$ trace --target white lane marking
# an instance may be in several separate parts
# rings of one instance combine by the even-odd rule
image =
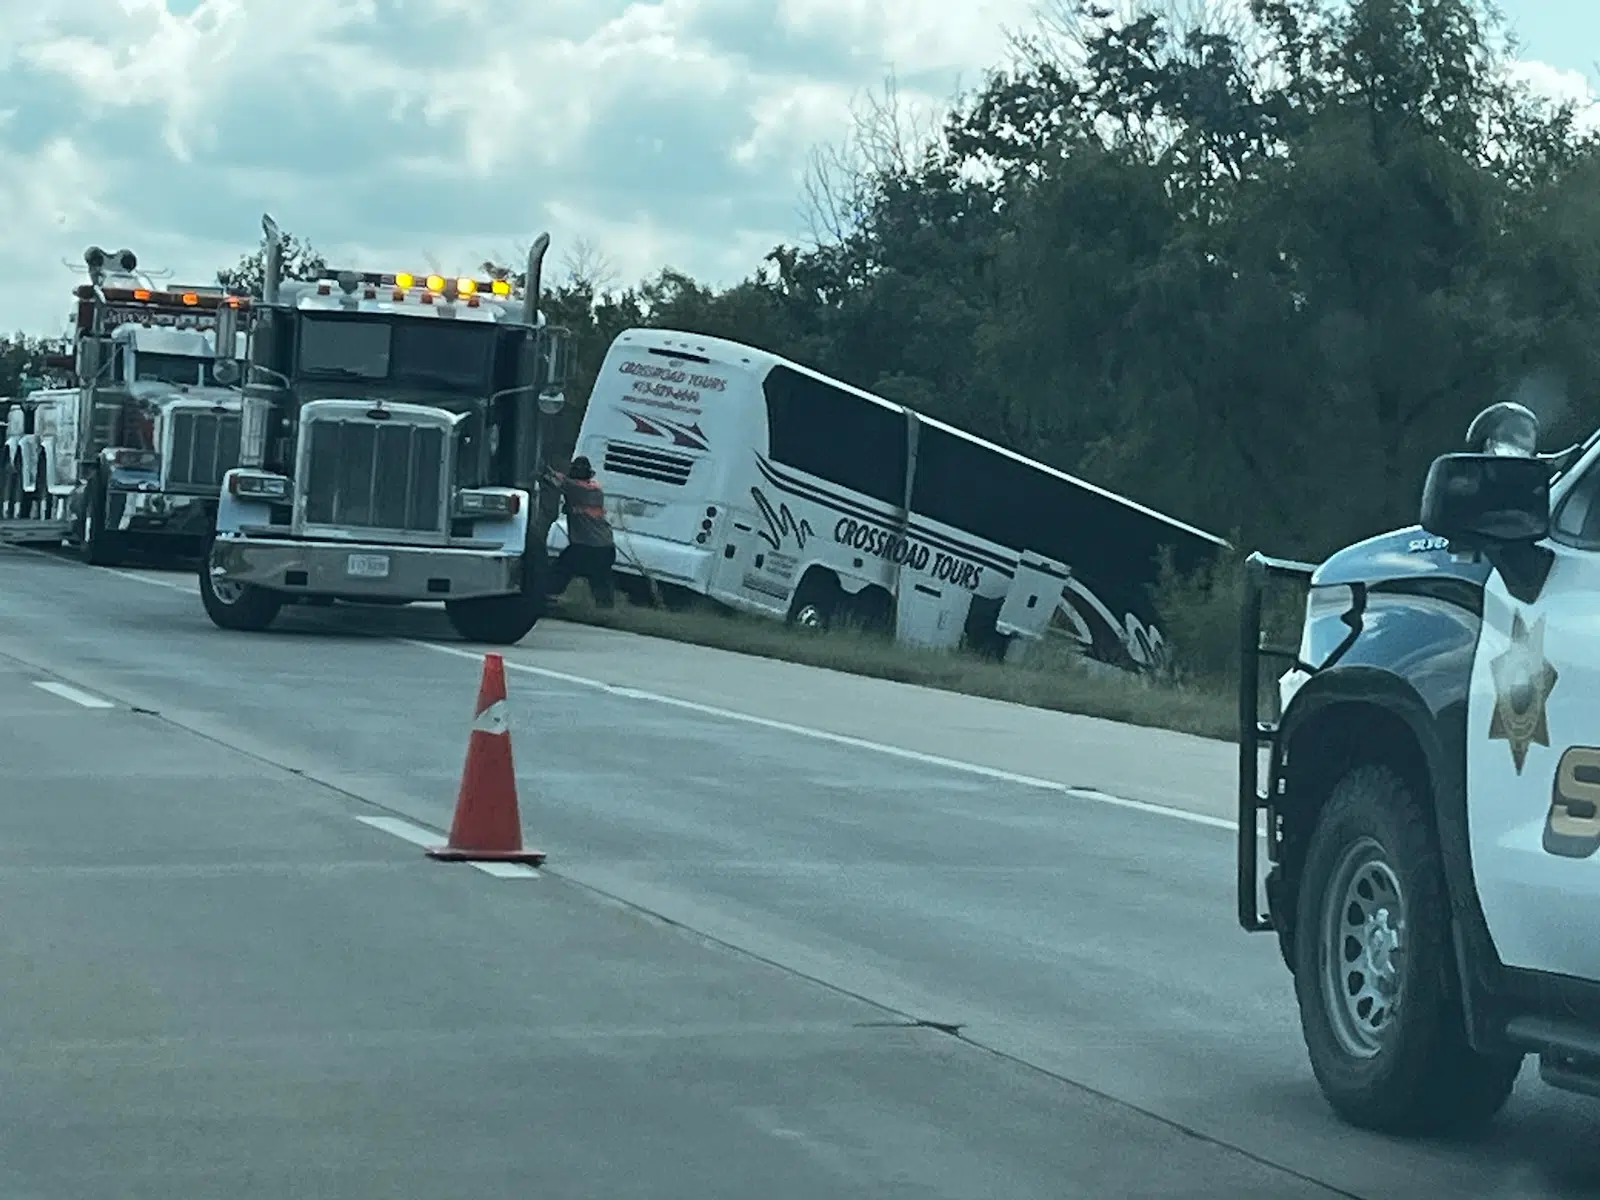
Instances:
[[[390,834],[420,847],[432,848],[441,844],[445,839],[438,833],[399,818],[380,816],[363,816],[356,819],[362,823]],[[485,874],[498,878],[536,878],[540,875],[537,869],[527,864],[498,862],[470,862],[466,864]]]
[[[117,706],[112,702],[67,684],[54,681],[32,681],[34,686],[44,691],[88,709],[112,709]]]
[[[1079,799],[1232,832],[1237,829],[1236,821],[1154,803],[1132,799],[1004,770],[722,708],[517,662],[508,658],[504,660],[506,669],[600,691],[620,697],[659,704],[698,714],[761,727],[791,735],[861,749],[925,765],[985,778],[1004,783],[1050,791]],[[397,638],[405,644],[481,663],[482,653],[409,638]]]
[[[469,864],[485,874],[498,878],[538,877],[538,870],[527,864],[504,862],[476,862]]]
[[[504,661],[507,669],[628,698],[769,729],[801,737],[838,744],[1013,785],[1030,787],[1126,810],[1145,813],[1230,832],[1237,831],[1237,821],[1124,797],[985,766],[717,707],[513,661],[507,657]],[[405,644],[481,663],[482,653],[406,637],[394,639]],[[159,580],[114,569],[99,568],[124,578],[195,595],[197,590],[166,580]]]
[[[116,568],[101,567],[93,569],[131,581],[198,596],[199,592],[197,584],[181,584],[171,580],[155,578]]]

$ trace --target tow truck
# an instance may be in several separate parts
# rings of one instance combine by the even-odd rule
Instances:
[[[12,470],[20,490],[34,500],[9,529],[11,539],[74,546],[86,563],[110,567],[138,548],[195,553],[205,544],[214,520],[223,472],[236,461],[239,432],[239,346],[231,330],[218,355],[217,312],[248,309],[248,299],[213,288],[158,289],[138,271],[137,255],[126,249],[110,254],[95,245],[84,252],[90,282],[77,287],[71,387],[34,392],[12,407],[17,452]]]
[[[0,462],[0,542],[46,548],[59,547],[67,532],[68,524],[61,516],[62,504],[53,483],[56,459],[55,418],[61,404],[74,401],[77,393],[71,389],[39,388],[37,380],[25,379],[20,396],[0,398],[0,426],[4,431],[4,455]]]
[[[267,243],[262,300],[250,309],[240,465],[226,474],[215,533],[201,564],[199,580],[204,610],[220,629],[261,631],[269,627],[286,604],[442,602],[454,628],[467,641],[510,645],[528,634],[544,611],[545,540],[532,503],[541,475],[542,414],[560,410],[567,370],[569,333],[548,323],[538,307],[542,262],[550,237],[542,233],[529,252],[525,288],[502,275],[487,280],[425,273],[327,270],[312,280],[284,280],[278,227],[264,214]]]
[[[1419,523],[1348,546],[1319,564],[1252,554],[1241,620],[1237,915],[1244,930],[1275,933],[1292,978],[1311,1068],[1331,1109],[1355,1126],[1396,1134],[1459,1133],[1487,1123],[1506,1103],[1526,1058],[1534,1055],[1546,1085],[1600,1098],[1600,934],[1589,905],[1600,900],[1600,666],[1600,431],[1561,452],[1540,453],[1538,418],[1524,406],[1503,402],[1481,412],[1469,427],[1465,451],[1435,458],[1422,488]],[[1280,585],[1305,592],[1299,645],[1263,643],[1263,615]],[[1261,679],[1267,661],[1287,664],[1273,687]],[[1262,690],[1275,701],[1263,719]]]

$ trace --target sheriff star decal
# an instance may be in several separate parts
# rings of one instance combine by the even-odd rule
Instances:
[[[1495,689],[1495,702],[1488,735],[1491,740],[1508,741],[1515,770],[1520,776],[1531,744],[1549,746],[1549,736],[1546,715],[1546,702],[1558,678],[1556,670],[1543,654],[1545,622],[1542,617],[1529,629],[1521,614],[1514,614],[1509,647],[1489,663]]]

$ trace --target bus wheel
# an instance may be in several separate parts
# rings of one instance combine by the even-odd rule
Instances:
[[[849,622],[863,633],[884,638],[893,634],[896,614],[893,598],[887,590],[876,586],[868,586],[851,598],[848,608]]]
[[[815,573],[807,576],[796,590],[788,615],[788,624],[801,628],[823,630],[830,628],[840,605],[841,593],[835,581],[826,573]]]

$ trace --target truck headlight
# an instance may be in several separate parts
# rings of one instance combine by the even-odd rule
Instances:
[[[520,512],[521,496],[514,492],[463,489],[456,494],[454,507],[455,515],[464,518],[504,518],[516,516]]]
[[[237,497],[250,500],[287,500],[290,495],[290,480],[285,477],[273,474],[237,471],[230,476],[230,493]]]
[[[1311,588],[1306,599],[1301,636],[1297,651],[1300,662],[1312,668],[1319,668],[1349,633],[1348,627],[1339,619],[1351,610],[1355,601],[1354,593],[1348,585],[1326,585]],[[1312,676],[1298,666],[1293,666],[1278,679],[1279,715],[1285,711],[1296,693]]]
[[[113,451],[110,456],[112,466],[119,469],[156,470],[159,466],[160,458],[158,453],[152,450],[121,448]]]

